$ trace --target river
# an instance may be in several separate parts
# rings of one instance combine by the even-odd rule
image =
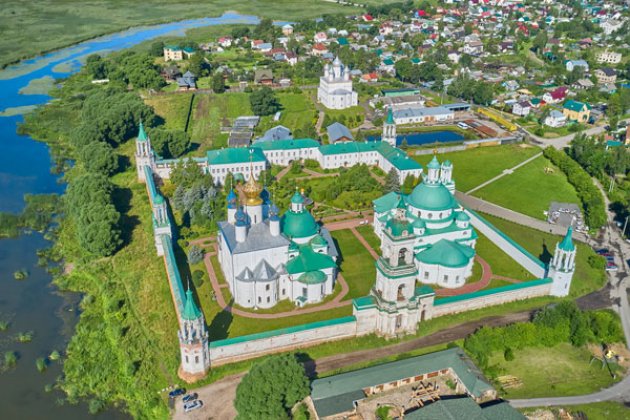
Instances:
[[[51,282],[51,276],[37,266],[36,250],[51,245],[39,234],[24,234],[18,238],[0,240],[0,320],[11,322],[7,332],[0,332],[0,364],[6,351],[18,352],[17,367],[0,374],[0,419],[25,418],[55,420],[90,417],[85,403],[74,406],[58,404],[64,397],[59,391],[45,392],[45,385],[54,383],[61,372],[61,364],[53,362],[43,374],[38,372],[35,362],[38,357],[46,357],[53,350],[64,351],[78,318],[79,295],[59,292]],[[195,19],[147,27],[140,27],[97,38],[10,66],[0,72],[0,116],[0,166],[0,211],[20,212],[24,205],[23,196],[29,194],[63,192],[64,187],[59,181],[59,177],[51,174],[51,157],[47,146],[26,136],[19,136],[16,130],[23,117],[18,113],[24,108],[40,105],[50,100],[48,95],[19,93],[33,81],[40,82],[46,78],[64,78],[80,69],[82,57],[95,53],[104,53],[128,48],[141,42],[165,35],[183,35],[186,29],[204,26],[239,23],[257,24],[258,17],[227,13],[220,17]],[[113,408],[94,417],[100,419],[121,419],[129,417]],[[18,332],[34,331],[34,340],[28,343],[18,343],[13,339]],[[15,281],[12,274],[19,269],[27,269],[31,275],[24,281]]]

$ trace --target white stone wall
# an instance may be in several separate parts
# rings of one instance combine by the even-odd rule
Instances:
[[[466,213],[470,216],[472,225],[479,231],[491,240],[496,245],[509,255],[520,265],[532,274],[536,278],[541,278],[545,277],[545,268],[540,265],[534,260],[511,242],[479,218],[473,213],[466,210]]]
[[[445,315],[458,313],[487,307],[540,296],[546,296],[550,294],[551,283],[519,289],[511,291],[503,292],[457,302],[435,306],[432,309],[432,316],[433,318]]]
[[[350,338],[356,336],[356,321],[333,325],[310,329],[293,333],[281,335],[238,343],[217,347],[210,347],[210,353],[211,365],[214,366],[225,364],[260,356],[265,354],[291,350],[298,348],[310,346],[339,339]]]
[[[427,284],[434,284],[442,288],[458,288],[463,286],[466,280],[466,278],[472,274],[472,268],[474,263],[474,259],[471,259],[468,265],[458,268],[454,268],[430,264],[424,264],[416,260],[416,262],[418,273],[418,281]]]
[[[307,159],[317,159],[318,147],[308,147],[310,148],[305,148],[282,150],[262,150],[267,160],[272,164],[284,166],[288,166],[292,161]]]

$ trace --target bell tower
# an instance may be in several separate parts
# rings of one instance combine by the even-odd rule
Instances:
[[[178,335],[180,346],[180,350],[181,362],[178,374],[184,380],[190,383],[195,381],[205,376],[210,367],[210,359],[208,343],[208,333],[206,329],[204,317],[202,313],[196,305],[193,298],[192,291],[188,288],[186,295],[184,306],[181,315],[180,329]]]
[[[566,234],[562,241],[556,244],[554,256],[549,265],[548,276],[552,279],[551,296],[563,297],[569,294],[572,278],[575,271],[575,263],[576,249],[572,239],[572,228],[570,225]]]

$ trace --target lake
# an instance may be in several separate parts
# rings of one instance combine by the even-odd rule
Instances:
[[[61,373],[61,365],[55,362],[43,373],[38,372],[35,362],[37,358],[48,356],[53,349],[63,352],[77,322],[79,295],[59,292],[52,284],[52,277],[37,265],[36,250],[51,246],[40,234],[25,234],[18,238],[0,240],[0,320],[11,322],[9,330],[0,334],[0,359],[8,351],[17,352],[19,357],[17,367],[0,374],[0,418],[7,419],[25,418],[55,420],[90,417],[85,403],[74,406],[58,404],[63,396],[59,391],[45,393],[44,388],[47,384],[53,384]],[[48,78],[63,78],[79,70],[82,58],[94,53],[105,53],[127,48],[147,40],[166,35],[181,35],[190,28],[214,25],[240,23],[255,24],[259,21],[258,17],[227,13],[220,17],[195,19],[160,25],[135,28],[118,33],[97,38],[10,66],[0,72],[0,197],[0,211],[19,212],[24,207],[24,194],[61,193],[65,186],[59,182],[59,177],[51,174],[51,157],[47,146],[28,137],[16,134],[17,126],[22,120],[20,110],[46,103],[51,98],[44,94],[21,94],[20,91],[32,82],[37,83]],[[93,417],[99,419],[122,419],[130,416],[111,409]],[[13,339],[18,332],[33,331],[34,339],[29,343],[18,343]],[[31,275],[24,281],[14,281],[13,272],[27,269]]]

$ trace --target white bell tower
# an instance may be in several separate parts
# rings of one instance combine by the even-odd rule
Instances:
[[[554,256],[549,265],[548,275],[553,281],[550,294],[553,296],[562,297],[569,295],[572,278],[575,271],[575,263],[576,249],[572,239],[572,228],[570,225],[566,234],[562,241],[556,245]]]
[[[180,346],[181,363],[179,371],[179,376],[188,382],[193,382],[205,376],[210,367],[210,357],[208,343],[208,334],[205,324],[204,316],[195,303],[192,292],[189,288],[186,293],[186,297],[181,317],[180,328],[178,335]]]
[[[387,112],[387,117],[383,125],[382,141],[387,143],[394,147],[396,146],[396,126],[395,121],[393,117],[393,112],[391,106]]]
[[[146,182],[144,166],[148,166],[154,169],[154,157],[149,136],[147,135],[142,122],[140,122],[138,134],[136,140],[136,150],[135,154],[138,180]]]

